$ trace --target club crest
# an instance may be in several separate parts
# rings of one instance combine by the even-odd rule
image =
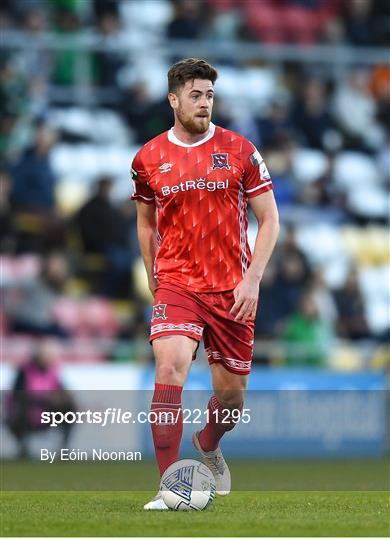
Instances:
[[[158,304],[153,306],[152,317],[151,321],[158,319],[166,320],[167,319],[166,314],[166,310],[167,304]]]
[[[212,158],[212,169],[225,169],[230,170],[230,167],[227,153],[214,153],[216,154],[211,154]]]

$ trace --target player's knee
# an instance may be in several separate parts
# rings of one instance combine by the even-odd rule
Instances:
[[[225,390],[216,392],[216,396],[220,404],[225,408],[230,410],[239,409],[239,411],[242,407],[244,399],[245,389],[239,388],[241,389],[229,390]]]
[[[216,396],[220,404],[221,410],[222,408],[221,418],[223,418],[223,423],[224,431],[231,431],[235,427],[238,422],[241,415],[243,404],[244,390],[224,390],[226,391],[216,392]]]
[[[156,382],[163,384],[168,384],[182,386],[185,381],[186,372],[181,367],[181,366],[172,362],[167,363],[162,363],[156,366]]]

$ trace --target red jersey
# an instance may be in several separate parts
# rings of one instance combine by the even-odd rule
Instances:
[[[272,181],[262,157],[253,145],[241,135],[211,124],[208,134],[203,140],[190,145],[183,143],[174,136],[173,129],[161,134],[144,145],[134,158],[132,165],[132,175],[134,186],[132,199],[156,205],[159,247],[155,263],[155,275],[159,283],[174,283],[196,292],[219,292],[233,289],[242,279],[251,261],[251,254],[247,239],[248,218],[247,213],[247,199],[261,194],[272,189]]]

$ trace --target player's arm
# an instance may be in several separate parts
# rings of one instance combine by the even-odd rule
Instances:
[[[258,230],[256,238],[252,261],[243,279],[237,286],[234,291],[235,303],[231,309],[231,313],[236,319],[244,322],[255,318],[259,293],[259,286],[267,264],[272,254],[279,232],[279,216],[272,189],[255,197],[249,199],[249,203],[253,211],[258,223]]]
[[[268,262],[274,249],[279,233],[279,216],[274,196],[273,191],[269,191],[257,197],[249,199],[249,203],[253,211],[258,223],[258,230],[252,260],[247,272],[248,277],[253,278],[259,284],[261,280]]]
[[[137,214],[137,234],[141,253],[147,273],[149,288],[154,296],[157,285],[157,281],[154,275],[154,264],[158,248],[157,241],[157,223],[156,214],[155,195],[149,184],[149,175],[142,158],[142,149],[134,158],[131,168],[131,176],[133,184],[133,192],[131,199],[136,202]]]
[[[137,214],[137,232],[140,249],[143,259],[148,279],[149,288],[154,296],[157,285],[157,281],[154,275],[154,263],[158,247],[157,242],[157,232],[156,209],[154,204],[146,204],[136,200]]]

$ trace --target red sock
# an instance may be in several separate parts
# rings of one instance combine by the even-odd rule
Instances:
[[[181,406],[181,399],[182,387],[178,386],[155,383],[155,388],[151,406],[151,411],[155,411],[157,421],[152,420],[151,426],[156,457],[161,476],[168,467],[173,463],[178,460],[179,450],[183,429],[183,420]],[[170,413],[167,418],[161,417],[161,413]]]
[[[198,438],[202,449],[206,452],[216,450],[221,439],[225,432],[230,431],[235,427],[237,421],[234,421],[235,415],[232,418],[229,414],[226,407],[219,402],[215,396],[212,396],[209,401],[208,406],[208,421],[204,429],[199,434]],[[241,411],[242,407],[241,403],[240,407],[235,407]]]

